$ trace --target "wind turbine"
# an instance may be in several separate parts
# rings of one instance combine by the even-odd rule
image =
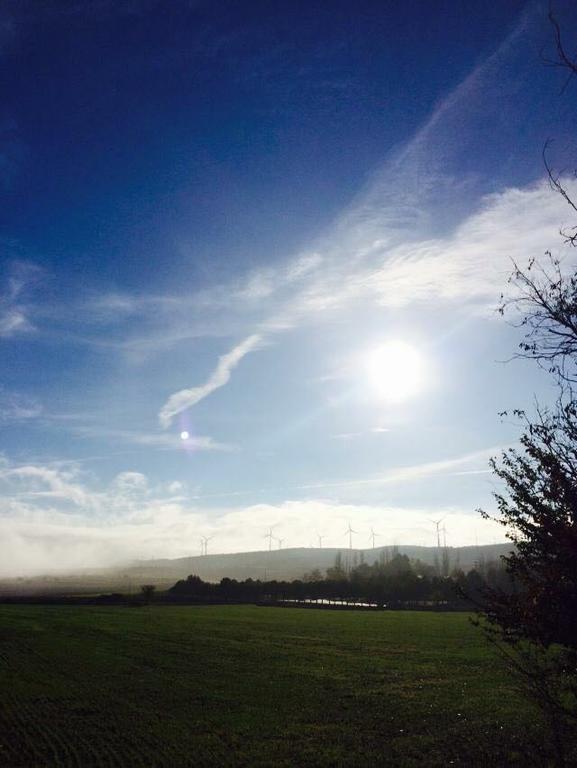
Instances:
[[[368,539],[372,541],[372,547],[374,550],[375,546],[375,539],[381,535],[375,533],[373,528],[371,526],[371,533]]]
[[[204,555],[207,556],[208,554],[208,542],[214,538],[214,536],[205,537],[207,536],[201,538],[205,539],[204,540]]]
[[[272,527],[270,527],[268,532],[264,537],[265,539],[269,538],[269,553],[272,549],[272,541],[274,537],[272,531]]]
[[[284,539],[282,538],[278,538],[277,536],[278,548],[279,550],[282,549],[282,545],[284,541]]]
[[[437,548],[440,549],[441,547],[440,531],[441,531],[440,527],[441,523],[445,520],[445,517],[444,517],[437,520],[429,520],[435,525],[436,529],[437,543]]]
[[[444,524],[442,528],[443,538],[442,566],[442,573],[444,577],[448,577],[450,569],[450,560],[449,553],[447,547],[447,534],[446,527]]]
[[[352,549],[352,534],[355,534],[359,532],[354,531],[351,526],[349,521],[348,525],[348,529],[344,534],[349,536],[349,549]]]
[[[317,533],[319,548],[322,548],[322,542],[325,537],[326,536]]]

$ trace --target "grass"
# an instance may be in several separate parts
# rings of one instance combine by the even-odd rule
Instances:
[[[496,657],[464,614],[401,612],[363,613],[231,606],[124,608],[45,606],[0,606],[0,766],[196,766],[384,766],[496,766],[528,764],[529,734],[534,732],[536,714],[518,695]]]

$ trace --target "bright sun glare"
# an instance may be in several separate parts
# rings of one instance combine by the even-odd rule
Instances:
[[[409,398],[417,394],[423,386],[423,361],[419,352],[413,347],[401,341],[391,341],[370,351],[367,361],[367,369],[371,386],[385,400],[398,402]]]

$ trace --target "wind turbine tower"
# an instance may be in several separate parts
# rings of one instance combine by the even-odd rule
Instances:
[[[442,572],[444,577],[448,577],[450,572],[451,566],[450,558],[447,546],[447,532],[444,524],[442,529],[443,535],[443,542],[442,565]]]
[[[437,520],[429,520],[435,525],[436,529],[437,545],[438,550],[440,550],[441,546],[441,530],[440,526],[443,521],[444,521],[445,517],[444,517]]]
[[[204,543],[204,555],[207,556],[208,554],[208,542],[212,540],[214,538],[213,536],[209,536],[209,537],[204,536],[203,538],[202,536]]]
[[[375,539],[381,535],[375,533],[373,528],[371,526],[371,533],[368,539],[372,541],[372,549],[375,549]]]
[[[272,527],[270,527],[268,532],[264,537],[266,540],[268,537],[269,543],[269,553],[272,549],[272,541],[274,537],[272,531]]]
[[[437,549],[434,557],[435,565],[435,569],[438,575],[442,575],[441,548],[441,523],[444,521],[445,517],[438,520],[429,520],[434,524],[436,529]]]
[[[349,549],[353,550],[352,549],[352,535],[357,533],[359,532],[354,531],[351,526],[349,520],[348,528],[345,534],[349,536]]]

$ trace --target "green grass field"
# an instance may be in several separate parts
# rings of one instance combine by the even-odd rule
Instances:
[[[529,764],[534,745],[539,742],[535,713],[518,695],[496,657],[464,614],[400,612],[366,613],[233,606],[136,608],[0,606],[0,766],[265,766],[494,766]]]

